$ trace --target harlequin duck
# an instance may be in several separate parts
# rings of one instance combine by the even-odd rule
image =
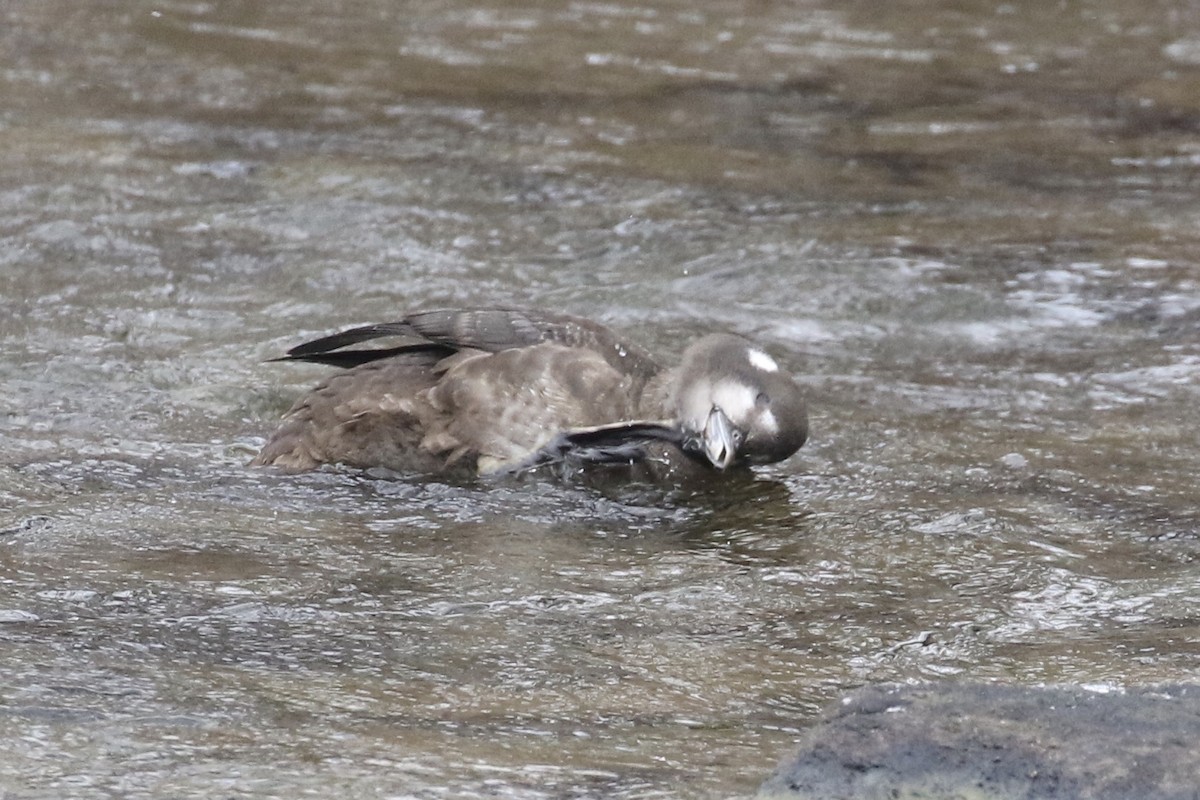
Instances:
[[[487,308],[421,311],[394,322],[353,328],[294,347],[278,360],[309,361],[345,368],[299,399],[252,463],[302,471],[326,463],[418,473],[487,475],[520,472],[548,463],[636,462],[649,458],[703,465],[710,471],[781,461],[800,449],[807,436],[807,415],[801,389],[770,356],[744,338],[729,334],[704,335],[685,349],[676,366],[664,367],[648,353],[602,325],[581,318],[551,313]],[[387,338],[365,349],[353,345]]]

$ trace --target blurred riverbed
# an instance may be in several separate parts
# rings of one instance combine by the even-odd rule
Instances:
[[[3,797],[722,798],[752,792],[820,708],[843,690],[866,682],[955,679],[1124,685],[1196,679],[1200,669],[1197,376],[1200,368],[1200,9],[1188,3],[777,2],[182,2],[23,0],[0,8],[0,768]],[[666,354],[710,327],[748,334],[797,371],[810,394],[813,438],[795,458],[708,497],[526,481],[478,487],[332,471],[292,477],[244,465],[293,399],[328,370],[262,362],[301,341],[354,323],[388,320],[413,307],[490,303],[551,308],[596,317]]]

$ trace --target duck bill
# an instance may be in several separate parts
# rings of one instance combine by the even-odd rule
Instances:
[[[737,457],[737,442],[735,436],[735,428],[729,419],[720,408],[714,407],[708,415],[703,433],[703,448],[705,455],[713,466],[719,470],[723,470],[729,467]]]

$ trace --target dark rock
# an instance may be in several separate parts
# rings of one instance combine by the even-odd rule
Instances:
[[[784,762],[759,790],[759,799],[776,798],[927,800],[1086,798],[1092,800],[1200,800],[1200,685],[1175,685],[1099,693],[1082,688],[1029,688],[983,685],[872,686],[845,696],[803,740],[799,751]]]

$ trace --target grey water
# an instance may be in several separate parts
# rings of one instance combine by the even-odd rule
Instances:
[[[839,692],[868,682],[962,680],[1124,687],[1200,676],[1200,514],[1196,502],[1200,455],[1200,12],[1190,4],[1068,3],[398,2],[46,0],[6,4],[0,17],[0,797],[123,797],[656,798],[748,795]],[[799,375],[810,396],[813,438],[796,457],[712,493],[532,480],[474,486],[332,469],[296,477],[244,466],[285,409],[325,368],[263,363],[307,338],[427,305],[527,305],[594,316],[663,354],[714,327],[754,337]]]

